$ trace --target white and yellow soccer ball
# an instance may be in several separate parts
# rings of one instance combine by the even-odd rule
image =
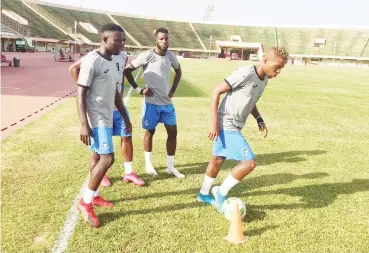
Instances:
[[[224,215],[227,220],[231,221],[233,212],[234,204],[237,204],[240,212],[241,220],[242,220],[245,218],[246,214],[246,206],[244,202],[240,198],[232,197],[227,199],[226,199],[222,206],[222,211]]]

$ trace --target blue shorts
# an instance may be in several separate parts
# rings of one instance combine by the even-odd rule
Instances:
[[[120,113],[119,111],[115,110],[113,114],[113,136],[117,136],[126,137],[132,136],[131,132],[127,134],[125,130],[125,124],[123,118]],[[128,116],[130,116],[126,107],[124,107]]]
[[[233,130],[221,130],[217,140],[213,142],[213,148],[212,146],[214,156],[219,156],[227,158],[225,159],[230,159],[240,161],[246,161],[255,159],[255,156],[252,150],[240,131]]]
[[[91,138],[91,145],[90,149],[100,155],[109,154],[114,153],[114,148],[112,136],[112,128],[110,128],[106,126],[102,127],[92,128],[93,132]]]
[[[144,103],[142,110],[142,127],[147,130],[151,130],[155,128],[158,124],[159,123],[163,123],[166,125],[176,125],[176,114],[174,106],[172,104],[166,105],[156,105],[148,103]]]

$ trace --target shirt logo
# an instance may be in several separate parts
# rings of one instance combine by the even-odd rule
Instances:
[[[104,71],[104,73],[108,73],[109,71],[109,69],[108,69]]]
[[[253,89],[254,88],[258,87],[258,85],[253,85]]]
[[[109,144],[107,142],[103,142],[100,148],[103,149],[108,149],[109,148]]]
[[[119,63],[116,63],[117,69],[118,72],[120,68],[119,66]]]
[[[242,151],[243,154],[246,158],[248,156],[249,152],[250,151],[246,148],[245,147]]]
[[[155,56],[150,62],[151,63],[155,63],[157,60]]]

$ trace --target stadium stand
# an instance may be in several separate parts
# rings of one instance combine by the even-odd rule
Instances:
[[[98,31],[105,23],[112,23],[112,21],[106,14],[96,13],[64,8],[55,7],[51,6],[41,5],[39,6],[41,7],[55,17],[68,26],[73,27],[76,20],[78,24],[78,22],[89,23],[95,27]],[[81,33],[93,42],[98,42],[98,34],[91,33],[84,29],[82,26],[78,25],[77,28],[77,33]],[[127,44],[134,45],[134,43],[127,38]]]
[[[229,41],[231,35],[237,35],[241,36],[243,42],[251,42],[262,43],[264,47],[268,48],[276,44],[275,41],[275,35],[273,27],[259,27],[243,26],[239,26],[215,24],[208,24],[192,23],[197,32],[197,33],[207,48],[211,50],[216,50],[215,40]],[[210,42],[210,35],[211,37],[211,48],[209,48]]]
[[[63,39],[70,39],[70,37],[63,33],[53,26],[46,21],[20,1],[16,0],[1,0],[1,6],[3,9],[7,9],[12,11],[16,13],[24,18],[28,20],[27,32],[27,36],[36,37],[46,38]]]
[[[145,46],[153,46],[154,36],[155,29],[162,27],[164,27],[168,29],[170,36],[170,41],[171,47],[176,48],[202,49],[201,45],[197,39],[188,22],[168,21],[161,20],[130,17],[121,16],[113,15],[113,18],[120,24],[140,43]]]
[[[168,28],[170,35],[170,48],[186,51],[196,51],[206,53],[199,39],[208,50],[219,50],[214,41],[230,41],[232,35],[241,37],[242,42],[255,43],[261,43],[264,49],[278,44],[286,47],[290,54],[316,56],[369,57],[369,30],[318,28],[265,27],[202,23],[191,23],[180,21],[159,20],[154,18],[147,18],[105,13],[95,11],[83,10],[73,7],[57,5],[38,1],[26,2],[26,4],[19,0],[2,0],[2,8],[13,11],[28,20],[26,36],[53,39],[72,39],[70,37],[42,18],[37,12],[41,13],[56,26],[72,36],[78,39],[77,35],[73,35],[75,21],[90,24],[98,30],[104,23],[113,22],[110,16],[126,30],[132,37],[127,37],[126,46],[134,48],[153,47],[155,29],[162,27]],[[98,35],[84,28],[80,23],[77,27],[77,32],[88,38],[92,42],[98,42]],[[2,34],[9,34],[15,31],[13,26],[8,26],[10,30],[2,26]],[[2,14],[2,21],[10,18]]]

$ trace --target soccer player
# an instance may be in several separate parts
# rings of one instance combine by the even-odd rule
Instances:
[[[121,152],[124,161],[124,165],[123,182],[131,182],[138,186],[142,186],[146,183],[133,171],[133,150],[132,137],[131,133],[126,133],[124,120],[118,110],[115,107],[113,117],[113,136],[121,136]],[[123,100],[124,88],[124,78],[123,71],[126,64],[128,60],[127,54],[123,51],[125,40],[125,35],[123,39],[122,50],[119,55],[112,55],[112,58],[116,65],[118,72],[117,79],[117,83],[122,85],[119,88],[121,97]],[[70,72],[73,78],[77,81],[80,69],[81,59],[80,59],[69,68]],[[101,183],[102,186],[111,186],[110,180],[108,178],[105,174]],[[125,109],[129,117],[129,115],[126,106]]]
[[[186,177],[174,168],[174,156],[176,151],[177,137],[177,126],[175,109],[172,102],[172,98],[176,90],[182,75],[180,65],[174,53],[168,49],[169,43],[168,30],[164,28],[158,28],[155,33],[155,48],[142,53],[128,65],[125,69],[125,76],[135,90],[146,97],[143,106],[142,126],[145,130],[144,140],[145,162],[146,172],[151,175],[158,175],[152,164],[152,142],[156,126],[160,123],[164,123],[168,135],[166,144],[167,152],[167,165],[166,172],[177,177]],[[132,76],[132,71],[142,66],[144,70],[145,89],[140,89]],[[169,75],[171,67],[175,70],[175,75],[171,89],[169,89]]]
[[[80,133],[80,139],[86,145],[90,145],[93,152],[91,162],[92,163],[88,185],[82,197],[79,202],[79,208],[85,221],[94,227],[100,227],[100,222],[94,211],[93,205],[108,207],[114,207],[113,203],[109,202],[98,196],[98,189],[103,177],[114,162],[114,150],[112,138],[113,116],[114,104],[122,116],[125,123],[127,133],[131,131],[132,126],[120,96],[119,89],[120,84],[116,82],[118,73],[116,64],[112,59],[112,55],[120,53],[122,47],[124,32],[120,26],[113,24],[107,24],[102,27],[100,31],[100,48],[87,54],[82,60],[78,81],[77,96],[77,106],[81,124]]]
[[[216,87],[213,93],[211,107],[211,130],[208,137],[213,142],[212,153],[213,154],[206,170],[205,178],[200,191],[197,196],[198,201],[213,205],[221,212],[221,208],[229,191],[256,167],[256,163],[254,153],[241,133],[241,129],[243,128],[250,113],[254,116],[258,124],[259,130],[263,132],[264,139],[267,135],[268,130],[264,121],[260,114],[256,105],[264,90],[268,82],[268,78],[272,78],[277,76],[285,65],[288,59],[288,54],[283,47],[272,47],[258,64],[254,66],[244,66],[239,68],[224,80],[221,84]],[[240,162],[231,170],[229,175],[220,186],[215,186],[212,190],[213,196],[209,193],[212,186],[225,159],[232,159]],[[226,93],[219,108],[218,108],[220,96]]]

